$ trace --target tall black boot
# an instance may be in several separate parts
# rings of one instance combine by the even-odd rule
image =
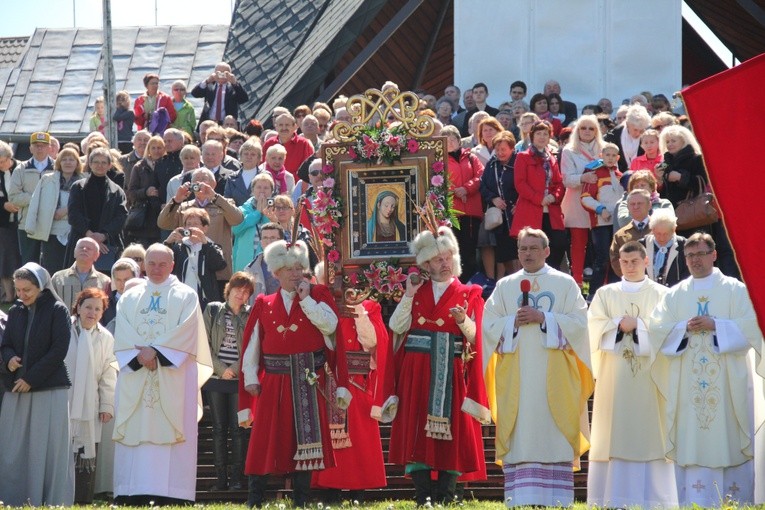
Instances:
[[[293,495],[294,505],[297,507],[305,507],[308,503],[310,492],[310,486],[312,474],[312,471],[300,471],[292,473],[293,489]]]
[[[451,473],[447,471],[439,471],[438,476],[436,502],[444,505],[452,503],[455,501],[455,497],[456,481],[459,476],[455,473]]]
[[[415,499],[417,506],[424,506],[431,497],[431,471],[427,469],[423,470],[419,470],[411,472],[410,475],[413,481],[415,488]]]
[[[224,431],[213,431],[213,445],[214,463],[217,481],[208,489],[211,491],[223,491],[228,489],[227,460],[227,439]]]
[[[231,439],[230,476],[229,490],[243,490],[243,474],[245,453],[244,448],[244,441],[243,430],[238,427],[230,430]]]
[[[266,490],[268,478],[267,475],[250,475],[248,478],[248,495],[247,504],[249,508],[255,507],[257,508],[261,508],[265,499]]]
[[[208,490],[215,491],[220,491],[227,490],[228,486],[228,477],[227,473],[228,457],[227,432],[227,420],[226,409],[224,401],[226,395],[219,392],[207,391],[212,417],[213,453],[217,482]]]

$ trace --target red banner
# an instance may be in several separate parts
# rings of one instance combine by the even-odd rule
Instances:
[[[759,319],[760,328],[765,330],[765,271],[763,267],[763,255],[765,251],[765,238],[761,237],[758,225],[765,222],[765,166],[762,162],[762,138],[765,134],[765,101],[760,91],[765,81],[765,53],[736,67],[706,79],[683,90],[682,95],[694,133],[700,144],[711,185],[721,210],[723,220],[733,247],[737,261]]]

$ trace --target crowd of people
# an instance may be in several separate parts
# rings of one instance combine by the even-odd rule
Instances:
[[[102,98],[97,99],[88,137],[62,146],[46,131],[30,135],[31,159],[17,162],[11,146],[0,141],[0,301],[13,304],[1,323],[0,363],[4,389],[0,411],[0,500],[9,505],[67,505],[90,502],[103,492],[123,506],[193,502],[197,488],[197,422],[208,411],[212,420],[216,490],[247,490],[249,506],[265,505],[268,475],[291,475],[295,504],[306,505],[318,487],[332,498],[364,499],[364,491],[387,484],[378,423],[392,423],[388,461],[403,466],[414,484],[417,504],[454,502],[460,483],[486,479],[482,425],[496,423],[496,454],[503,467],[506,505],[565,506],[573,503],[573,472],[589,450],[588,503],[603,507],[719,505],[723,494],[743,504],[755,502],[755,405],[763,392],[751,359],[762,352],[762,335],[720,221],[689,227],[679,212],[684,201],[706,192],[708,180],[698,142],[664,95],[637,94],[615,111],[607,98],[578,109],[552,80],[527,103],[526,83],[512,82],[509,101],[491,108],[487,86],[479,82],[463,94],[451,84],[440,99],[422,90],[418,112],[432,117],[447,149],[449,181],[460,228],[424,223],[409,245],[418,269],[409,271],[403,295],[389,318],[372,299],[339,310],[311,235],[311,216],[298,205],[314,199],[323,182],[320,146],[333,143],[332,125],[350,119],[344,95],[330,104],[273,109],[271,118],[238,123],[247,92],[225,62],[190,92],[206,101],[198,123],[181,80],[165,95],[155,73],[144,76],[145,93],[134,101],[120,91],[113,120],[104,118]],[[364,230],[371,243],[405,240],[396,193],[380,192]],[[110,121],[118,131],[119,147],[111,147],[101,132]],[[591,431],[586,402],[595,393]],[[381,122],[391,127],[401,120],[393,113]]]

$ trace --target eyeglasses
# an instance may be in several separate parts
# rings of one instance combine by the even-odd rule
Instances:
[[[715,250],[711,250],[709,251],[703,252],[689,253],[685,253],[684,255],[687,260],[690,260],[699,259],[705,256],[712,254]]]
[[[595,131],[595,128],[591,126],[582,126],[578,129],[581,131]]]
[[[140,257],[129,257],[136,262],[140,263],[144,261],[144,258]]]
[[[310,175],[315,177],[319,175],[320,175],[321,171],[319,170],[316,170],[309,172]]]

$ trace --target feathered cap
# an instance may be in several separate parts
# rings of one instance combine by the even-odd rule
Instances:
[[[455,278],[461,274],[461,261],[458,242],[451,229],[446,226],[439,226],[435,235],[429,228],[421,232],[416,236],[411,244],[410,248],[416,258],[417,264],[421,266],[424,262],[428,261],[442,253],[451,253],[453,260],[453,271]]]
[[[305,269],[309,269],[310,265],[309,260],[309,252],[306,244],[302,241],[297,241],[293,243],[288,243],[283,240],[271,243],[264,251],[264,259],[267,265],[268,269],[272,274],[282,268],[299,264]]]

